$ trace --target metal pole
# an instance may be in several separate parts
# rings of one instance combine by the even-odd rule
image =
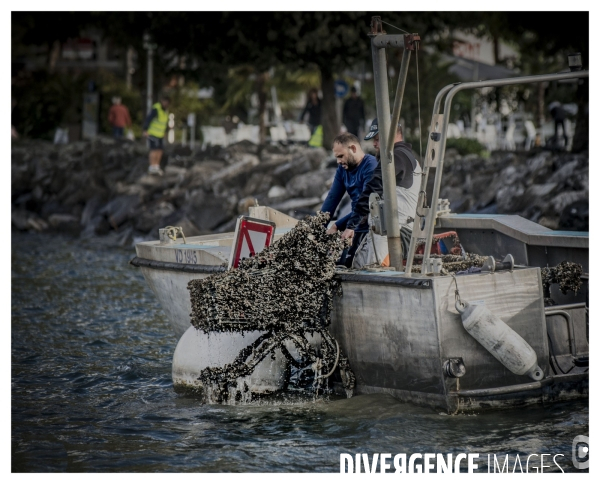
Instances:
[[[147,50],[147,87],[146,114],[149,114],[152,108],[153,100],[153,49],[150,45]]]
[[[392,152],[398,123],[400,118],[401,109],[407,76],[411,53],[409,49],[404,49],[403,54],[396,92],[389,135],[387,142],[387,151]]]
[[[426,191],[429,172],[429,167],[426,161],[430,148],[431,138],[429,135],[427,145],[425,158],[423,163],[420,188],[419,197],[417,204],[413,227],[421,226],[421,216],[418,215],[419,209],[423,209],[425,197],[423,195]],[[410,277],[412,274],[412,262],[414,258],[416,250],[417,238],[416,233],[417,229],[413,228],[407,258],[406,256],[407,264],[405,271],[406,276]],[[438,114],[443,96],[457,84],[450,84],[441,89],[435,98],[433,110],[432,114],[432,118]]]
[[[126,56],[126,84],[127,90],[131,90],[132,86],[132,75],[134,71],[133,63],[134,51],[133,46],[128,46]]]
[[[390,131],[390,113],[385,48],[376,47],[374,41],[376,37],[372,37],[372,51],[378,123],[379,129],[380,159],[382,174],[384,205],[384,217],[387,229],[387,238],[390,266],[402,271],[402,256],[400,232],[397,211],[397,205],[394,164],[389,152],[385,148],[387,144],[387,138]]]
[[[449,91],[445,100],[439,152],[440,157],[436,169],[436,173],[431,201],[431,211],[428,218],[426,230],[427,236],[424,250],[423,265],[430,252],[433,236],[433,232],[436,219],[437,205],[441,185],[449,119],[453,97],[460,91],[468,89],[475,89],[487,87],[496,87],[509,85],[533,83],[579,78],[586,78],[590,76],[588,71],[575,72],[530,76],[474,82],[462,83],[455,86]]]

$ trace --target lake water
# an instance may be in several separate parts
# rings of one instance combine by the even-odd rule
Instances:
[[[340,453],[357,454],[398,453],[478,453],[479,470],[487,471],[487,454],[496,454],[501,464],[508,453],[511,470],[518,454],[524,470],[527,455],[546,453],[544,472],[561,470],[574,471],[571,457],[573,437],[589,434],[589,409],[587,400],[513,410],[451,416],[406,404],[384,395],[357,396],[351,399],[297,401],[284,405],[240,406],[202,405],[195,399],[178,396],[171,387],[171,361],[176,342],[162,310],[145,283],[141,272],[127,263],[134,255],[134,249],[112,249],[95,242],[86,242],[55,236],[14,234],[12,240],[11,356],[12,472],[340,472]],[[538,456],[530,460],[530,472],[540,465]]]

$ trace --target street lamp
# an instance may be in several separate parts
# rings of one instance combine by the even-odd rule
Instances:
[[[157,46],[154,42],[153,44],[151,37],[149,33],[145,33],[143,37],[143,46],[147,51],[147,85],[146,108],[146,114],[149,114],[152,108],[153,100],[153,53]]]

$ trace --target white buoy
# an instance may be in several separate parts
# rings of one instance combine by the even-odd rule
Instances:
[[[264,333],[257,331],[252,331],[243,333],[219,332],[207,334],[190,326],[180,339],[174,352],[172,368],[172,375],[174,386],[177,390],[192,392],[204,393],[206,398],[210,401],[211,397],[208,391],[198,379],[202,370],[208,367],[222,367],[227,364],[231,364],[243,349],[258,339]],[[251,375],[243,378],[238,378],[237,388],[241,390],[246,388],[244,399],[251,393],[259,393],[263,394],[280,390],[284,387],[286,378],[287,360],[278,348],[274,353],[274,359],[269,355],[257,365]]]
[[[463,326],[471,335],[508,369],[515,374],[520,375],[526,374],[535,381],[543,380],[544,373],[537,363],[537,355],[529,344],[503,321],[494,315],[483,305],[472,305],[463,301],[463,308],[457,300],[455,307],[461,315]]]

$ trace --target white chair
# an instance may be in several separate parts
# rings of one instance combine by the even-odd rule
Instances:
[[[532,121],[528,120],[524,122],[524,124],[527,135],[524,148],[529,151],[534,145],[536,139],[536,135],[537,135],[536,129]]]
[[[250,141],[255,144],[259,145],[259,126],[253,125],[244,125],[242,126],[238,126],[235,137],[235,141],[238,142],[244,140]]]
[[[491,124],[487,124],[485,130],[484,139],[484,143],[488,151],[494,151],[497,147],[497,142],[496,129],[495,125]]]
[[[516,150],[516,144],[514,138],[514,134],[516,126],[515,123],[510,123],[502,141],[502,149],[507,150]]]
[[[296,142],[307,142],[311,139],[311,134],[310,130],[307,125],[300,123],[292,123],[291,128],[293,133],[289,137],[290,140]]]
[[[457,124],[451,123],[448,124],[447,134],[447,138],[461,138],[461,133],[460,129]]]
[[[287,140],[287,134],[285,129],[284,126],[272,126],[274,127],[270,127],[270,131],[271,143],[274,144],[281,142],[285,143]]]
[[[229,145],[226,132],[224,127],[202,126],[201,129],[203,137],[203,143],[201,149],[204,150],[206,149],[207,145],[216,146],[220,146],[225,147]]]

